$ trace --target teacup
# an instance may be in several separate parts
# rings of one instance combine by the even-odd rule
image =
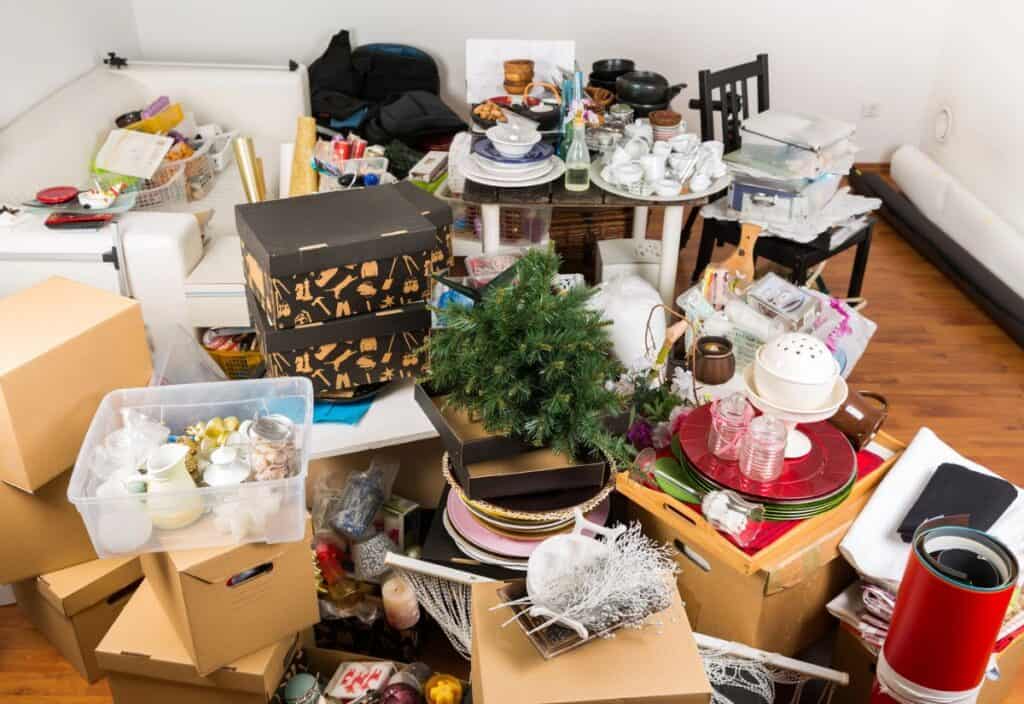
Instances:
[[[655,142],[651,149],[652,153],[666,159],[672,151],[671,145],[667,142],[663,141]]]
[[[655,154],[649,154],[639,158],[640,166],[642,167],[645,180],[651,184],[655,184],[665,176],[665,162],[663,158]]]
[[[673,152],[683,154],[688,154],[693,152],[698,146],[700,142],[697,135],[688,133],[679,134],[671,138],[668,142]]]
[[[626,163],[611,167],[611,173],[612,181],[617,184],[623,186],[629,186],[640,181],[644,176],[645,172],[641,165],[634,163]]]
[[[616,165],[628,163],[631,159],[630,154],[621,146],[615,146],[611,153],[610,162],[612,165]]]
[[[625,150],[631,160],[637,160],[648,153],[650,148],[649,142],[640,137],[633,137],[627,141],[624,147]]]

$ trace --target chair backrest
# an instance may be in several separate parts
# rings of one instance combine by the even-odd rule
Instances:
[[[704,141],[715,139],[714,113],[719,112],[721,116],[721,139],[725,146],[725,152],[733,151],[741,147],[740,125],[742,120],[750,116],[751,95],[749,84],[750,79],[756,79],[757,114],[769,109],[768,54],[758,54],[754,61],[712,72],[709,68],[698,72],[698,98],[690,100],[690,108],[700,111],[701,135]]]

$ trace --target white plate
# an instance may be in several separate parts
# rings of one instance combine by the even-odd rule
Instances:
[[[551,169],[545,174],[527,179],[499,177],[488,174],[479,169],[472,160],[463,161],[463,170],[466,177],[479,184],[497,187],[530,187],[544,184],[563,176],[565,169],[564,162],[556,156],[551,156]]]
[[[639,196],[631,194],[627,189],[611,184],[602,177],[600,173],[604,165],[603,160],[597,160],[591,164],[591,181],[604,191],[623,197],[646,201],[671,203],[701,199],[726,189],[731,181],[731,174],[727,174],[717,179],[705,191],[669,196],[660,196],[653,193],[648,196]]]
[[[515,168],[508,168],[509,165],[495,166],[496,163],[473,153],[472,158],[480,172],[502,179],[518,179],[522,180],[539,176],[548,172],[551,168],[550,158],[539,162],[523,165],[515,165]]]

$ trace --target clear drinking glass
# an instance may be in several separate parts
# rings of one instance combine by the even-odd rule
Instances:
[[[737,460],[739,455],[740,442],[753,418],[754,412],[744,395],[739,393],[735,393],[713,403],[711,407],[711,428],[708,435],[707,444],[709,451],[721,460]]]
[[[760,482],[769,482],[778,478],[783,470],[787,432],[786,424],[777,418],[763,415],[754,419],[750,424],[741,444],[739,460],[739,467],[742,474],[750,480]]]

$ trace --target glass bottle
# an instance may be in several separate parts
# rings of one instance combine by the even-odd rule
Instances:
[[[566,158],[565,186],[566,190],[580,192],[588,190],[590,183],[590,156],[586,141],[584,121],[581,114],[577,113],[574,125],[573,136]]]

